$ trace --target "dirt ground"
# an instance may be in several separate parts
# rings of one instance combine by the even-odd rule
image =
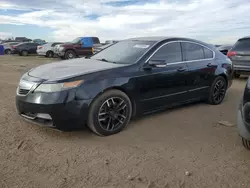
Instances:
[[[236,79],[228,92],[223,104],[216,106],[200,103],[172,109],[135,120],[123,131],[116,135],[108,137],[99,137],[87,130],[68,132],[63,132],[30,124],[24,121],[17,115],[15,107],[15,97],[17,84],[22,73],[35,66],[53,61],[59,61],[55,59],[48,59],[41,57],[35,57],[1,56],[0,61],[0,188],[90,188],[94,187],[103,188],[150,188],[162,188],[166,187],[189,188],[250,187],[250,152],[243,148],[235,126],[237,107],[246,82],[246,78]],[[218,121],[229,121],[233,126],[218,125]]]

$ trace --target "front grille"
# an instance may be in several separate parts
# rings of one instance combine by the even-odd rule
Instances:
[[[18,91],[18,92],[20,95],[24,95],[28,94],[29,90],[25,89],[23,89],[19,88]]]

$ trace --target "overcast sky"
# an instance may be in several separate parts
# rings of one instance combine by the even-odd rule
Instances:
[[[193,38],[213,43],[233,43],[240,37],[250,35],[250,0],[119,0],[21,0],[0,0],[0,37],[17,36],[24,36],[32,38],[41,38],[50,41],[69,41],[80,36],[98,36],[103,41],[111,39],[122,39],[131,37],[146,36],[180,36]]]

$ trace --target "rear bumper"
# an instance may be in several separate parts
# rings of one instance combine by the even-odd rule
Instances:
[[[37,55],[41,56],[45,56],[46,54],[46,52],[35,51],[37,52]]]

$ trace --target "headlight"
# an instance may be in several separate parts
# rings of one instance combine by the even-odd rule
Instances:
[[[82,82],[83,84],[83,80],[77,80],[79,81],[67,82],[63,83],[49,84],[40,84],[35,90],[35,92],[56,92],[61,91],[67,89],[73,88],[79,86]]]

